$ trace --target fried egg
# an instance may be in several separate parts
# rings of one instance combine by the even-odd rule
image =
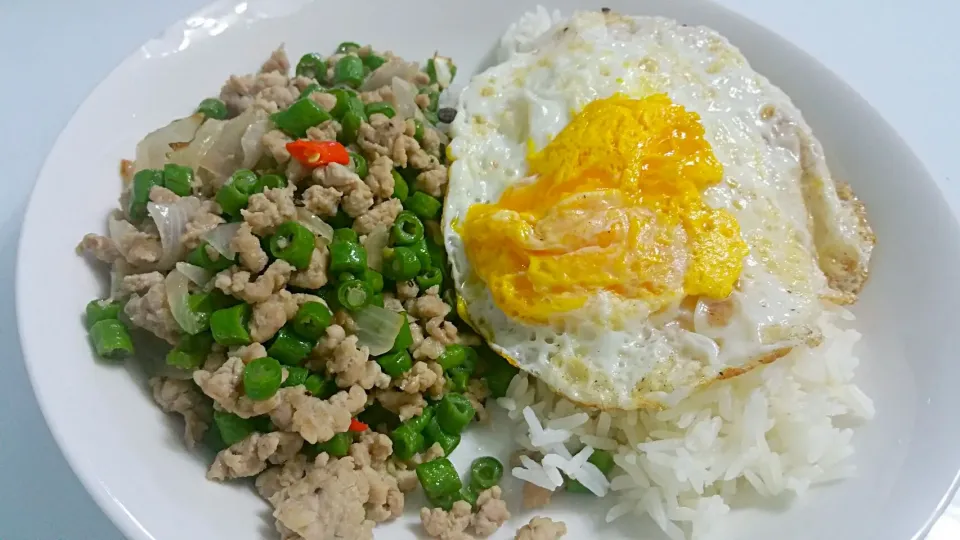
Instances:
[[[866,279],[873,238],[862,207],[846,186],[837,186],[826,167],[822,148],[788,96],[751,68],[740,52],[712,29],[686,26],[667,19],[582,11],[513,49],[502,62],[475,76],[461,93],[448,154],[453,161],[443,215],[444,242],[451,261],[460,315],[501,355],[575,402],[611,410],[672,406],[702,385],[744,372],[822,338],[816,322],[826,302],[852,303]]]

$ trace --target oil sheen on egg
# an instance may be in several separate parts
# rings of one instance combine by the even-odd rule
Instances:
[[[740,373],[821,338],[816,322],[825,301],[851,303],[863,284],[873,239],[860,206],[846,187],[837,188],[826,167],[820,146],[788,97],[749,67],[741,53],[711,29],[683,26],[671,20],[585,12],[576,14],[471,80],[461,96],[449,152],[453,162],[443,216],[443,231],[459,297],[459,313],[501,354],[574,401],[604,408],[630,409],[672,405],[703,384]]]

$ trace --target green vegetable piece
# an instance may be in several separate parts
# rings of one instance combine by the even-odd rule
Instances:
[[[151,189],[155,186],[163,186],[163,180],[162,171],[153,169],[144,169],[137,172],[133,178],[127,212],[133,222],[138,222],[143,220],[147,215],[147,204],[150,200],[149,198]]]
[[[236,262],[223,256],[214,249],[205,240],[187,255],[186,262],[205,269],[218,272],[232,266]],[[216,257],[215,259],[211,255]]]
[[[389,118],[393,118],[396,114],[395,110],[389,103],[383,102],[373,102],[365,105],[364,112],[369,117],[375,114],[382,114]]]
[[[220,410],[214,410],[213,417],[221,438],[227,446],[231,446],[245,439],[255,431],[253,423],[250,419],[245,419],[231,413]]]
[[[274,395],[282,384],[282,368],[280,362],[270,357],[264,357],[253,360],[245,366],[243,374],[243,382],[245,394],[252,400],[261,401],[268,399]]]
[[[181,197],[191,195],[194,175],[193,170],[189,167],[171,163],[164,164],[163,175],[163,186]]]
[[[340,43],[336,49],[336,53],[341,54],[345,53],[354,52],[360,49],[362,47],[358,43],[354,42],[345,41]]]
[[[89,335],[98,356],[103,359],[116,360],[122,359],[132,355],[134,351],[132,340],[127,328],[118,319],[103,319],[90,326]]]
[[[320,85],[316,83],[311,83],[299,94],[298,99],[308,98],[312,93],[320,91],[321,93],[325,89]]]
[[[325,79],[326,75],[327,67],[326,61],[323,56],[317,53],[308,53],[301,57],[295,69],[296,75],[321,80]]]
[[[356,279],[342,281],[337,288],[337,298],[340,305],[350,311],[356,311],[369,304],[373,292],[370,287],[366,282]]]
[[[452,344],[447,346],[437,359],[437,361],[445,371],[458,367],[466,361],[468,354],[469,348],[459,344]]]
[[[427,62],[425,71],[430,78],[430,83],[439,83],[437,78],[436,63],[438,62],[445,62],[448,66],[451,76],[449,82],[445,82],[444,85],[451,83],[455,77],[457,71],[457,67],[449,58],[435,57],[428,59]]]
[[[276,335],[267,351],[269,356],[278,360],[283,364],[290,366],[295,366],[308,356],[314,346],[314,342],[305,339],[297,335],[288,325],[281,328]]]
[[[393,197],[398,199],[402,203],[407,200],[409,193],[409,187],[406,181],[396,169],[392,170],[392,174],[394,181],[394,188]]]
[[[418,119],[414,119],[415,132],[414,137],[418,142],[422,142],[424,134],[424,126],[422,122]]]
[[[262,192],[268,189],[274,189],[286,187],[287,179],[277,174],[267,174],[260,177],[255,188],[255,192]]]
[[[357,415],[358,420],[379,431],[388,431],[393,429],[401,424],[397,415],[387,410],[378,402],[373,403]]]
[[[300,306],[293,320],[293,330],[302,337],[310,340],[317,341],[325,335],[326,328],[330,326],[333,317],[332,313],[328,307],[322,303],[318,302],[306,302]]]
[[[362,60],[358,56],[349,55],[342,58],[334,65],[333,76],[333,82],[336,84],[343,84],[355,88],[359,87],[363,81],[365,73]]]
[[[277,431],[276,427],[268,415],[259,415],[261,416],[256,416],[249,419],[254,428],[255,431],[262,433],[267,433]]]
[[[439,269],[446,275],[447,263],[447,256],[445,251],[441,244],[430,239],[427,239],[426,245],[428,254],[429,254],[432,267]]]
[[[397,217],[391,229],[391,238],[395,245],[399,245],[404,246],[414,244],[424,237],[424,226],[418,217],[411,212],[403,211]]]
[[[374,293],[371,298],[370,305],[374,305],[381,308],[385,307],[384,302],[384,297],[382,293]]]
[[[473,418],[475,414],[475,410],[470,402],[464,395],[455,393],[447,393],[438,404],[436,417],[439,424],[443,431],[449,434],[460,434]]]
[[[357,232],[350,228],[339,228],[334,230],[333,241],[342,242],[347,242],[357,244],[359,244],[359,237]]]
[[[367,266],[367,261],[366,250],[358,243],[342,241],[334,241],[330,246],[330,255],[329,272],[334,275],[345,273],[361,274]]]
[[[432,260],[425,237],[420,239],[420,240],[406,247],[410,248],[414,253],[421,265],[421,271],[428,269],[432,266]]]
[[[428,423],[423,433],[428,447],[433,445],[434,443],[438,443],[444,451],[445,455],[449,456],[459,444],[462,437],[458,434],[451,434],[442,429],[436,417]]]
[[[252,342],[247,327],[252,308],[244,302],[235,306],[215,311],[210,315],[210,329],[215,341],[221,345],[232,346],[246,345]]]
[[[327,399],[337,393],[338,389],[336,383],[332,380],[324,378],[317,374],[310,374],[304,384],[308,392],[315,397],[322,399]]]
[[[386,59],[384,57],[371,53],[365,57],[361,58],[365,67],[371,71],[375,70],[385,63]]]
[[[356,91],[348,88],[335,88],[328,92],[336,98],[336,103],[330,112],[333,117],[338,120],[342,120],[344,116],[347,112],[352,111],[362,116],[364,115],[364,105],[362,101],[359,97]]]
[[[297,99],[288,109],[271,114],[271,119],[277,127],[292,137],[297,138],[305,137],[307,129],[318,125],[332,118],[328,112],[310,98]]]
[[[326,220],[329,225],[335,229],[343,228],[347,228],[351,227],[354,219],[344,212],[342,208],[339,208],[335,216]]]
[[[325,452],[332,457],[344,457],[348,455],[352,441],[352,436],[348,433],[337,433],[329,440],[315,445],[315,449],[320,453]]]
[[[456,368],[446,373],[445,380],[445,389],[449,392],[457,392],[462,393],[466,391],[469,384],[470,374],[460,368]]]
[[[409,326],[409,322],[405,316],[402,321],[402,324],[394,343],[394,344],[390,352],[405,351],[412,345],[413,341],[412,334]]]
[[[485,361],[486,370],[484,377],[491,395],[493,398],[505,397],[507,389],[514,376],[519,372],[519,369],[511,365],[505,360],[487,347],[484,346],[480,348],[480,356]]]
[[[441,285],[444,278],[443,272],[438,268],[429,268],[416,277],[416,281],[420,290],[425,290],[431,287]]]
[[[498,484],[503,475],[503,464],[495,458],[487,456],[474,460],[470,469],[470,486],[478,492],[481,492]]]
[[[166,363],[171,366],[186,370],[192,370],[199,369],[203,364],[212,347],[213,341],[212,335],[208,332],[204,332],[192,335],[183,335],[178,345],[169,351],[166,357]]]
[[[393,378],[397,378],[412,368],[412,360],[409,354],[406,350],[401,350],[394,352],[389,352],[377,358],[376,361],[380,365],[383,372],[389,375]]]
[[[395,281],[404,281],[412,279],[421,271],[421,263],[414,251],[408,247],[384,248],[383,266],[382,268],[384,276]]]
[[[89,302],[85,309],[85,323],[88,328],[102,320],[118,319],[119,313],[122,305],[118,302],[104,299],[104,300],[97,299]]]
[[[222,120],[226,119],[228,113],[226,105],[222,100],[215,98],[206,98],[200,102],[195,112],[202,113],[205,117],[218,120]]]
[[[308,369],[298,366],[287,366],[288,376],[283,382],[281,387],[291,387],[305,384],[306,381],[310,374]]]
[[[341,132],[338,137],[338,141],[345,145],[352,144],[356,142],[360,127],[364,121],[363,116],[359,113],[349,109],[343,116],[341,123]]]
[[[435,497],[459,493],[462,487],[463,487],[458,473],[448,458],[439,458],[434,460],[418,465],[416,469],[417,476],[425,492],[428,496]]]
[[[424,436],[413,430],[409,426],[401,425],[392,432],[390,436],[393,443],[393,451],[395,456],[402,460],[406,460],[410,459],[417,453],[424,449]]]
[[[369,285],[371,290],[375,294],[382,292],[384,288],[384,280],[382,274],[370,268],[364,270],[362,277],[362,280]]]
[[[439,200],[423,192],[418,191],[408,196],[407,200],[403,204],[404,208],[412,212],[423,220],[430,220],[439,218],[442,206]]]
[[[219,190],[215,198],[216,202],[220,205],[224,212],[232,216],[237,217],[241,215],[240,211],[247,206],[249,200],[249,196],[255,192],[258,180],[256,174],[252,171],[246,169],[242,169],[233,173],[226,183]]]
[[[454,493],[437,496],[433,496],[427,495],[427,499],[431,507],[440,508],[449,512],[452,508],[454,503],[460,500],[465,500],[463,491],[464,492],[466,488],[461,488],[461,490]]]
[[[275,257],[286,261],[299,270],[303,270],[309,267],[315,247],[315,236],[311,231],[299,223],[291,220],[281,224],[269,240],[270,253]]]
[[[424,408],[421,414],[406,421],[403,424],[408,426],[412,430],[416,432],[423,432],[433,419],[435,414],[433,407],[428,406]]]
[[[350,161],[350,168],[361,178],[365,178],[368,173],[368,164],[366,159],[361,155],[355,152],[349,151]]]

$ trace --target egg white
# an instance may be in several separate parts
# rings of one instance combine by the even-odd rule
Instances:
[[[580,12],[524,44],[501,63],[474,77],[461,94],[450,151],[453,160],[443,218],[443,231],[463,314],[496,350],[571,399],[588,405],[624,409],[672,405],[706,382],[731,376],[783,355],[793,347],[819,341],[817,322],[824,299],[850,301],[852,291],[834,286],[850,275],[865,277],[872,240],[851,205],[841,200],[824,162],[822,149],[790,98],[751,68],[740,52],[712,29],[685,26],[669,19]],[[652,314],[642,303],[602,292],[578,310],[557,316],[551,325],[533,325],[510,319],[497,307],[484,283],[472,271],[457,227],[472,204],[497,201],[506,187],[526,180],[528,140],[541,149],[590,101],[620,93],[639,98],[660,92],[701,117],[708,140],[724,169],[723,182],[703,194],[708,205],[732,212],[750,249],[734,294],[722,301],[689,301]]]

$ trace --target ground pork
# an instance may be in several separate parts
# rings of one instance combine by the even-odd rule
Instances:
[[[402,374],[396,383],[398,388],[405,393],[414,394],[426,393],[427,389],[434,385],[437,379],[437,374],[429,367],[427,363],[417,361],[411,369]]]
[[[419,289],[414,280],[408,280],[406,281],[399,281],[396,283],[397,297],[402,301],[416,298],[419,293]]]
[[[342,193],[341,206],[348,215],[355,218],[361,215],[373,206],[374,201],[372,190],[360,179],[358,175],[345,166],[337,163],[332,163],[326,166],[314,169],[313,175],[315,180],[321,185],[334,188]]]
[[[187,249],[193,249],[203,242],[202,235],[220,225],[226,221],[220,216],[206,208],[202,208],[193,214],[191,219],[185,224],[185,231],[180,239],[182,245]]]
[[[418,345],[411,351],[414,360],[436,360],[445,351],[445,346],[439,341],[431,337],[426,337]]]
[[[473,519],[472,509],[470,503],[462,500],[454,503],[450,511],[446,511],[440,508],[422,508],[420,512],[421,522],[425,531],[429,537],[441,540],[472,540],[473,537],[466,533]]]
[[[178,341],[181,330],[179,325],[173,317],[166,296],[165,282],[161,281],[152,285],[143,296],[136,294],[131,295],[124,307],[124,312],[134,325],[151,332],[160,338],[165,340],[169,343],[174,344]]]
[[[367,391],[375,386],[382,387],[389,385],[390,377],[383,373],[378,363],[369,359],[369,350],[365,347],[358,347],[358,338],[353,334],[340,341],[326,365],[329,374],[336,376],[336,384],[341,387],[347,387],[358,385]]]
[[[470,379],[465,395],[471,403],[477,414],[478,421],[486,423],[489,419],[489,415],[485,408],[484,403],[489,396],[489,390],[485,381],[481,379]]]
[[[429,336],[446,346],[458,342],[458,332],[456,326],[442,317],[438,317],[430,318],[426,323],[425,327]]]
[[[267,300],[271,295],[284,288],[294,270],[292,266],[281,258],[271,263],[264,273],[251,282],[251,272],[234,268],[221,271],[215,278],[214,283],[216,287],[225,293],[232,295],[248,303],[255,304]]]
[[[525,510],[542,508],[548,505],[551,501],[553,491],[541,487],[535,484],[528,482],[523,482],[522,495],[522,506]]]
[[[238,115],[252,107],[271,113],[288,106],[299,96],[300,90],[283,72],[278,71],[260,72],[255,75],[231,75],[221,88],[220,99],[224,101],[231,117]]]
[[[405,493],[413,491],[419,486],[419,480],[414,469],[410,467],[407,463],[393,459],[386,461],[386,471],[396,478],[399,490]]]
[[[161,204],[170,204],[179,200],[181,197],[166,187],[154,185],[150,189],[149,196],[149,200],[154,203]]]
[[[214,372],[221,368],[226,363],[228,356],[221,350],[217,350],[217,345],[214,343],[214,348],[210,353],[206,355],[203,366],[201,368],[203,371]]]
[[[392,198],[378,204],[365,213],[361,215],[354,221],[353,228],[358,234],[370,234],[377,226],[384,225],[388,227],[392,225],[403,208],[401,203],[398,199]]]
[[[386,292],[383,293],[384,303],[384,308],[396,312],[403,312],[404,308],[401,302],[395,297],[393,293]]]
[[[369,160],[374,160],[379,156],[388,156],[396,167],[407,167],[409,157],[418,151],[422,151],[419,145],[413,137],[406,134],[406,124],[404,119],[398,116],[390,118],[380,114],[375,114],[370,117],[369,122],[362,123],[358,131],[358,144],[364,152]]]
[[[295,186],[291,184],[285,187],[266,189],[262,192],[250,196],[247,208],[241,210],[245,222],[249,224],[254,233],[261,236],[272,234],[278,225],[296,218],[296,208],[293,198]]]
[[[415,455],[411,461],[417,465],[445,457],[445,452],[442,446],[437,442],[435,442],[427,449]]]
[[[411,343],[408,349],[411,353],[415,352],[422,344],[424,340],[423,330],[419,323],[413,317],[408,314],[409,326],[411,333]]]
[[[506,503],[501,499],[502,491],[498,485],[493,487],[480,493],[476,503],[477,511],[473,518],[473,526],[477,535],[481,537],[486,537],[494,533],[504,522],[510,518],[510,513],[507,508]]]
[[[259,273],[264,269],[269,261],[268,256],[261,246],[260,238],[253,234],[251,227],[248,223],[242,223],[230,243],[230,248],[237,252],[239,259],[240,265],[245,269],[253,273]]]
[[[342,128],[341,124],[335,120],[327,120],[316,126],[307,129],[306,133],[306,137],[311,140],[318,141],[336,141]]]
[[[370,467],[379,470],[385,468],[387,461],[392,454],[392,442],[389,436],[369,430],[362,433],[357,441],[351,445],[349,454],[359,466]]]
[[[310,469],[301,480],[275,493],[271,500],[275,507],[274,515],[277,521],[277,528],[282,533],[289,531],[309,540],[371,539],[374,523],[399,516],[402,512],[404,498],[391,475],[357,464],[352,457],[332,459],[326,454],[320,454]]]
[[[271,419],[278,428],[285,431],[296,431],[309,443],[325,442],[338,433],[347,432],[353,416],[363,410],[368,396],[360,386],[354,386],[347,390],[340,391],[329,399],[324,400],[308,395],[302,384],[295,387],[282,388],[276,395],[279,405],[270,411]]]
[[[291,157],[289,152],[286,148],[286,144],[293,140],[283,132],[277,129],[266,132],[261,138],[261,143],[269,154],[281,165],[288,162]]]
[[[561,521],[556,522],[548,518],[538,517],[533,517],[530,522],[519,529],[516,534],[514,540],[558,540],[567,534],[567,530],[565,523]]]
[[[424,134],[420,142],[423,149],[429,154],[438,158],[441,158],[441,145],[442,143],[439,136],[439,132],[435,129],[428,128],[424,130]]]
[[[268,356],[266,349],[262,343],[254,343],[241,346],[228,350],[229,357],[238,357],[246,364],[247,364],[256,359]]]
[[[313,351],[313,356],[324,358],[330,356],[339,345],[346,338],[346,333],[343,327],[338,324],[332,324],[326,328],[324,337],[319,340]]]
[[[223,480],[235,478],[255,476],[265,470],[268,463],[277,464],[282,464],[296,456],[303,446],[303,439],[298,435],[293,433],[275,432],[264,434],[254,432],[242,440],[219,452],[207,473],[207,478],[211,480]]]
[[[355,321],[352,316],[347,310],[339,309],[334,314],[334,322],[344,328],[347,334],[357,334],[357,326]]]
[[[318,289],[327,283],[327,270],[329,258],[329,250],[324,244],[322,247],[315,247],[308,266],[306,269],[294,272],[289,281],[290,285],[304,289]]]
[[[119,233],[113,237],[114,244],[120,255],[130,264],[136,267],[150,266],[159,261],[162,255],[162,245],[159,236],[141,231],[125,220],[117,220],[115,227]]]
[[[114,263],[121,255],[113,241],[107,237],[91,233],[87,233],[75,249],[79,253],[85,252],[89,253],[102,262],[110,263]]]
[[[314,185],[307,188],[302,195],[304,206],[313,213],[322,217],[332,217],[336,215],[338,207],[343,194],[338,190],[334,188]]]
[[[427,404],[422,394],[418,393],[408,393],[403,391],[387,390],[376,393],[376,399],[380,402],[383,407],[399,416],[401,421],[409,419],[422,414],[423,410]]]
[[[185,424],[184,437],[187,446],[193,448],[210,426],[212,415],[211,403],[190,380],[181,380],[162,377],[153,377],[149,381],[154,400],[164,412],[180,414],[184,419]]]
[[[444,318],[450,313],[451,307],[447,304],[438,296],[439,290],[439,286],[434,286],[427,290],[424,295],[417,298],[409,310],[410,314],[422,320],[432,319],[436,317]]]
[[[389,199],[393,195],[395,184],[393,173],[393,162],[389,157],[381,155],[376,158],[368,167],[368,173],[364,180],[375,196],[381,199]]]
[[[309,96],[310,100],[312,101],[328,112],[336,106],[336,97],[329,93],[314,91]]]
[[[273,72],[278,72],[284,74],[288,73],[290,69],[290,63],[283,45],[282,45],[272,52],[270,56],[261,66],[259,71],[262,73]]]
[[[425,192],[435,197],[442,197],[448,180],[446,167],[438,166],[424,171],[417,175],[414,185],[415,189]]]
[[[152,287],[163,282],[166,277],[160,272],[155,271],[146,273],[127,275],[122,278],[115,296],[120,297],[126,297],[133,293],[140,294]]]
[[[294,317],[299,307],[295,296],[286,289],[282,289],[261,302],[254,305],[249,322],[249,333],[252,340],[261,343],[265,342],[274,336],[278,330]]]
[[[245,365],[242,359],[237,357],[231,357],[215,371],[198,370],[193,373],[193,380],[207,396],[213,399],[220,408],[243,418],[248,418],[268,413],[277,407],[281,401],[279,392],[267,400],[255,401],[246,396],[241,389],[242,378]]]
[[[313,463],[309,461],[304,454],[300,453],[284,463],[282,466],[274,466],[268,468],[256,478],[255,485],[258,492],[263,498],[269,501],[275,494],[301,480],[312,467]]]

